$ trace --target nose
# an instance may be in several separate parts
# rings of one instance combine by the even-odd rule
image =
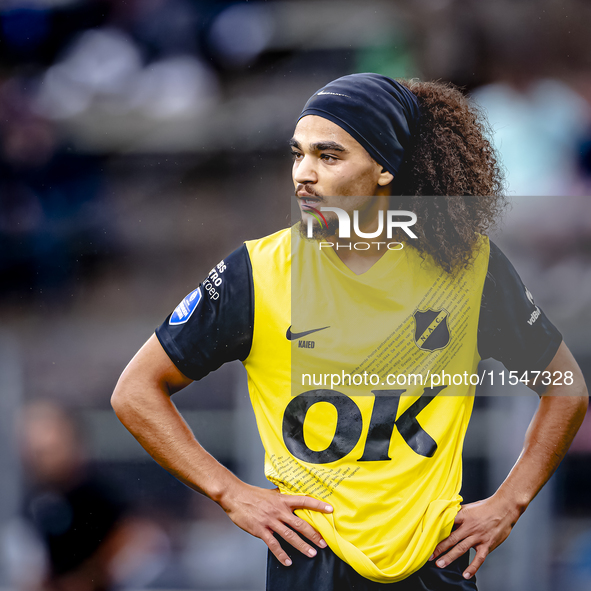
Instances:
[[[293,172],[293,176],[294,184],[312,184],[318,181],[317,173],[315,165],[315,159],[309,155],[305,155],[299,160],[294,161]]]

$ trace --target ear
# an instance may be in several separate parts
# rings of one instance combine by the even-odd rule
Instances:
[[[383,169],[382,170],[378,179],[378,185],[383,187],[389,185],[392,181],[394,177],[391,173]]]

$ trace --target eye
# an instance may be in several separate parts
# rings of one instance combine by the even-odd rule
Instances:
[[[331,154],[321,154],[320,158],[325,161],[325,162],[330,163],[337,161],[338,159],[335,155]]]
[[[298,160],[302,157],[302,153],[295,150],[291,150],[291,153],[293,160]]]

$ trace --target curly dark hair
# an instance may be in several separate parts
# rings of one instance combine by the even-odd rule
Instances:
[[[504,178],[493,148],[487,137],[489,133],[488,123],[482,113],[456,88],[450,84],[435,82],[422,82],[414,80],[398,80],[418,97],[421,113],[418,128],[415,132],[413,144],[407,151],[404,161],[392,184],[392,204],[398,209],[413,211],[419,219],[413,228],[419,239],[407,242],[425,256],[429,255],[448,272],[469,266],[472,260],[473,247],[478,234],[485,234],[498,219],[507,203],[504,194]],[[444,200],[437,196],[448,196]]]

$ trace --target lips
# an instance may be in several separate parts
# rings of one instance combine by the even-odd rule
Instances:
[[[320,201],[321,200],[312,198],[304,197],[298,197],[298,199],[302,208],[310,208],[315,209],[315,207]]]
[[[297,198],[302,208],[311,207],[315,207],[322,200],[318,196],[303,190],[296,191]]]

